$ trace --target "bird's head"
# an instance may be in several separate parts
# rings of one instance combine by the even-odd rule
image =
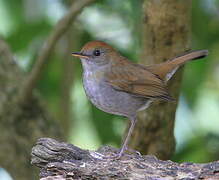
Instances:
[[[91,64],[99,66],[108,64],[109,63],[114,60],[118,53],[117,54],[116,50],[106,43],[99,41],[91,41],[84,45],[80,52],[74,52],[73,51],[72,56],[79,57],[82,61],[82,63]]]

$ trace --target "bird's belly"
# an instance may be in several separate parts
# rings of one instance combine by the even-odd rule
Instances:
[[[143,98],[138,98],[131,95],[125,92],[114,90],[110,85],[103,81],[93,81],[92,79],[86,78],[84,77],[83,81],[84,87],[86,94],[93,104],[98,108],[106,112],[114,114],[121,115],[129,117],[136,115],[137,111],[139,110],[147,104],[147,99]]]

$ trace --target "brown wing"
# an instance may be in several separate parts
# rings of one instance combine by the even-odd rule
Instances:
[[[114,66],[112,67],[110,71],[105,74],[106,76],[107,82],[115,89],[121,91],[127,92],[136,96],[148,98],[157,98],[167,100],[173,100],[169,94],[168,93],[164,83],[158,76],[145,69],[143,66],[138,66],[137,64],[127,63],[123,64],[121,63]]]

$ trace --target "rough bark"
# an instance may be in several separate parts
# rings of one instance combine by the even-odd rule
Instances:
[[[190,18],[191,0],[186,0],[182,1],[176,0],[161,0],[157,1],[153,0],[145,0],[143,4],[143,35],[142,39],[143,43],[142,58],[142,64],[154,64],[159,63],[180,54],[189,49]],[[180,69],[169,82],[168,85],[170,93],[176,100],[176,102],[155,102],[145,111],[141,113],[132,137],[130,146],[144,154],[153,154],[162,159],[169,159],[175,149],[175,143],[173,131],[174,131],[174,123],[178,97],[182,74],[182,69]]]
[[[177,163],[170,161],[163,161],[158,159],[154,156],[143,156],[137,153],[131,154],[125,154],[120,159],[106,158],[102,158],[101,154],[107,156],[114,154],[118,149],[105,146],[95,152],[81,149],[71,144],[61,143],[55,140],[48,138],[40,138],[32,150],[32,154],[31,163],[40,168],[40,176],[41,180],[46,180],[55,179],[59,180],[84,179],[138,179],[159,180],[163,179],[168,180],[188,179],[213,180],[219,179],[219,161],[204,164],[188,163]]]

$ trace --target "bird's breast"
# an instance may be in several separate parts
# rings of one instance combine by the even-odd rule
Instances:
[[[87,72],[85,71],[83,75],[83,85],[87,96],[94,105],[98,108],[106,112],[113,114],[121,115],[129,117],[135,115],[138,110],[143,106],[144,106],[147,101],[146,99],[133,97],[133,96],[125,92],[119,91],[116,90],[105,81],[104,77],[104,73],[100,72]]]
[[[102,88],[100,89],[102,83],[101,80],[102,82],[101,72],[94,73],[90,72],[84,72],[83,79],[83,83],[86,94],[91,100],[93,102],[92,100],[98,98],[98,96],[101,96],[101,90]]]

